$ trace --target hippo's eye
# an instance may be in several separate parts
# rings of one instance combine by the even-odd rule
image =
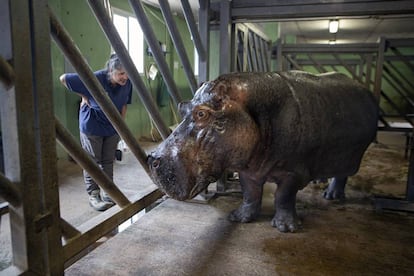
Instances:
[[[199,121],[205,120],[209,117],[209,113],[210,114],[208,109],[202,108],[200,108],[196,110],[195,109],[193,115],[196,120]]]
[[[195,108],[194,107],[192,114],[193,118],[195,121],[197,126],[200,127],[204,127],[209,123],[211,116],[211,110],[209,107],[203,106],[199,106]]]
[[[199,110],[197,113],[197,117],[200,119],[204,118],[206,116],[206,112],[202,110]]]

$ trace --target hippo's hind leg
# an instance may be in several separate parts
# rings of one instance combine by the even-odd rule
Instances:
[[[257,218],[260,213],[261,209],[262,197],[264,180],[257,181],[250,178],[241,172],[240,171],[239,177],[243,195],[243,201],[239,208],[231,212],[229,216],[229,220],[236,222],[242,222],[244,223],[249,222]]]
[[[334,177],[325,191],[323,195],[325,199],[331,200],[336,199],[344,199],[345,197],[345,191],[344,193],[346,183],[347,181],[347,177]]]
[[[302,186],[300,181],[298,177],[291,173],[287,173],[287,174],[279,178],[277,182],[277,188],[275,192],[275,206],[276,212],[271,222],[272,226],[277,228],[281,232],[296,232],[299,228],[301,224],[297,216],[296,211],[296,195],[299,188],[298,187]]]

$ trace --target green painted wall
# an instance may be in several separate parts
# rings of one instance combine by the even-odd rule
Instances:
[[[111,50],[110,45],[88,5],[85,0],[74,0],[70,1],[60,0],[50,0],[49,5],[69,33],[75,43],[88,62],[93,71],[103,68]],[[52,43],[52,64],[55,114],[75,137],[79,139],[78,122],[78,114],[79,98],[75,95],[68,92],[59,82],[59,75],[71,71],[71,67],[55,43]],[[178,89],[183,100],[191,99],[192,95],[179,58],[174,47],[160,11],[153,7],[144,5],[148,19],[158,40],[167,45],[166,61],[171,70]],[[147,112],[140,100],[135,87],[132,98],[132,104],[128,106],[126,122],[131,131],[137,139],[151,137],[154,128]],[[176,106],[169,98],[168,91],[160,77],[153,81],[148,79],[145,72],[140,72],[142,78],[158,107],[165,123],[171,125],[177,123]],[[191,63],[193,63],[194,52],[193,45],[186,23],[183,18],[176,17],[175,20]],[[128,2],[124,0],[111,0],[111,6],[133,14]],[[151,56],[145,55],[145,71],[155,62]],[[65,151],[58,145],[58,157],[66,157]],[[146,51],[147,45],[143,49]]]

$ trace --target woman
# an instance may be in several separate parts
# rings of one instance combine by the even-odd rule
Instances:
[[[113,165],[115,153],[120,138],[116,131],[79,77],[77,73],[68,73],[60,76],[61,83],[72,92],[77,93],[81,98],[79,117],[80,140],[83,148],[98,164],[111,180],[113,179]],[[105,69],[93,72],[124,119],[127,111],[127,104],[131,104],[132,85],[124,68],[116,54],[112,54],[106,65]],[[89,196],[89,203],[91,207],[98,211],[103,211],[115,204],[112,200],[106,193],[101,194],[100,188],[85,170],[83,171],[86,190]]]

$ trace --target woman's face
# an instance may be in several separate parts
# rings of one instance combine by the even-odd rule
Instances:
[[[126,71],[124,69],[120,69],[120,70],[115,69],[111,72],[110,77],[111,75],[111,81],[113,84],[117,84],[122,86],[125,85],[128,79],[128,75]]]

